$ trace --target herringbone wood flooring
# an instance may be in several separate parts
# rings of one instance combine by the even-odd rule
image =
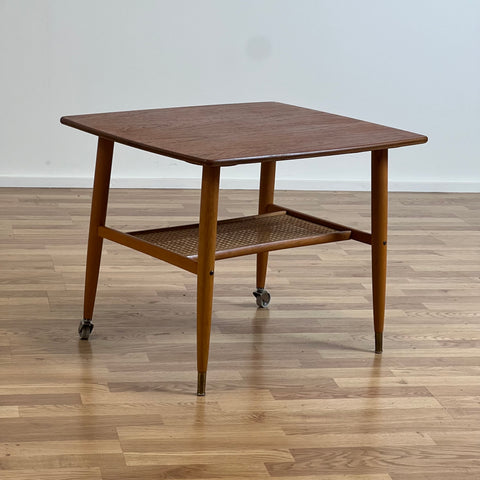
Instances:
[[[1,189],[0,196],[0,478],[4,480],[123,480],[173,479],[418,480],[480,479],[480,194],[391,194],[386,329],[383,356],[373,354],[369,246],[348,241],[271,253],[267,284],[273,298],[269,310],[257,310],[253,296],[255,259],[251,256],[217,262],[212,338],[206,398],[195,397],[195,275],[106,241],[94,320],[95,330],[88,342],[79,340],[75,331],[82,312],[82,296],[90,189]],[[199,191],[112,190],[108,225],[131,230],[197,222]],[[369,231],[369,195],[365,193],[276,192],[276,203]],[[256,191],[223,191],[219,202],[222,219],[256,212]]]

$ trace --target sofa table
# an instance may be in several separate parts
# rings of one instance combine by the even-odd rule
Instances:
[[[271,297],[265,287],[268,251],[351,239],[371,245],[373,308],[376,353],[382,353],[382,345],[385,307],[388,185],[387,175],[388,149],[428,142],[425,136],[354,119],[276,102],[262,102],[158,109],[70,116],[62,117],[61,123],[98,136],[98,143],[88,243],[84,300],[84,316],[78,329],[81,338],[87,340],[93,328],[92,319],[98,280],[103,239],[108,239],[170,263],[197,275],[197,364],[198,376],[197,395],[205,395],[210,336],[215,265],[216,260],[251,254],[257,254],[256,285],[255,296],[258,307],[267,307]],[[105,226],[113,152],[115,142],[202,166],[202,180],[199,224],[124,233]],[[274,203],[275,166],[277,161],[362,152],[371,151],[371,233],[366,232],[301,213]],[[247,163],[261,163],[258,215],[217,222],[220,168]]]

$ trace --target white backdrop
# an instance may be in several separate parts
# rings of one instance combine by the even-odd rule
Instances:
[[[480,0],[195,0],[0,0],[0,99],[0,186],[91,186],[96,142],[95,137],[58,124],[61,115],[135,109],[237,102],[274,100],[359,118],[428,135],[429,144],[390,151],[390,189],[428,191],[480,191],[480,169],[476,141],[480,133]],[[363,189],[369,186],[369,156],[360,155],[279,163],[277,187],[295,189]],[[200,167],[117,146],[113,174],[113,186],[158,187],[199,187]],[[222,169],[223,187],[250,188],[257,186],[258,165]]]

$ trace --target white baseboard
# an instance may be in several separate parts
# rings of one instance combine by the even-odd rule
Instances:
[[[286,179],[278,178],[276,182],[276,190],[307,190],[330,191],[370,191],[370,181],[345,181],[302,179]],[[0,187],[28,187],[51,188],[91,188],[93,184],[93,179],[85,177],[24,177],[0,176]],[[389,184],[389,191],[421,192],[470,193],[480,193],[480,182],[469,182],[429,181],[416,182],[391,180]],[[201,182],[200,178],[114,178],[111,183],[111,188],[160,188],[164,189],[173,188],[200,188]],[[221,180],[221,188],[228,189],[258,189],[258,179],[248,178],[243,179],[225,178]]]

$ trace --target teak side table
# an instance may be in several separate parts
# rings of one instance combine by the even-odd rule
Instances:
[[[428,142],[426,136],[341,116],[275,102],[263,102],[145,110],[61,117],[61,123],[98,136],[98,143],[88,244],[84,301],[84,318],[78,329],[81,338],[87,340],[93,328],[92,319],[98,280],[103,238],[108,239],[170,263],[197,275],[197,356],[198,378],[197,395],[205,395],[206,379],[210,337],[215,261],[248,254],[257,254],[256,290],[255,294],[258,307],[266,307],[271,299],[265,288],[268,251],[352,239],[372,246],[372,276],[375,352],[381,354],[385,311],[388,183],[387,175],[388,149]],[[114,142],[203,166],[199,224],[124,233],[105,226]],[[274,204],[274,190],[276,161],[352,153],[371,151],[371,233],[365,232],[302,213]],[[258,215],[217,222],[220,167],[261,162]]]

